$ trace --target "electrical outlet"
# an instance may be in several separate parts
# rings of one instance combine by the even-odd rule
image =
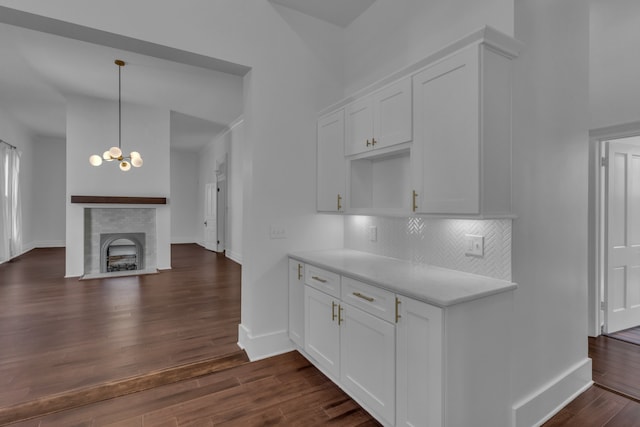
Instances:
[[[378,241],[377,240],[377,227],[375,226],[369,226],[368,231],[368,233],[369,241],[374,242]]]
[[[465,255],[469,256],[482,257],[484,256],[484,236],[465,234]]]
[[[276,225],[271,225],[270,228],[270,239],[286,239],[287,237],[287,231],[285,227]]]

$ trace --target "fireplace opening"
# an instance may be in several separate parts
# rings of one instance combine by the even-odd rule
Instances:
[[[137,252],[135,243],[127,239],[118,239],[111,244],[107,249],[107,272],[136,270],[138,269]]]
[[[104,273],[141,270],[144,269],[144,251],[145,233],[111,233],[109,234],[101,234],[101,272]]]

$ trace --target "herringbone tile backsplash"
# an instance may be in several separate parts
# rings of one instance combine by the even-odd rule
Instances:
[[[511,281],[511,237],[512,223],[511,219],[487,220],[440,219],[430,219],[418,217],[402,218],[363,216],[345,216],[344,246],[348,248],[411,261],[418,264],[428,264]],[[464,234],[484,235],[484,257],[465,256]],[[372,225],[377,228],[377,240],[373,242],[369,240],[369,229]]]

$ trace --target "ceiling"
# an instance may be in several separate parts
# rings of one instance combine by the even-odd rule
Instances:
[[[45,138],[64,138],[66,131],[66,103],[70,96],[85,96],[113,100],[116,109],[118,96],[118,68],[114,63],[114,59],[123,59],[126,64],[122,69],[122,104],[131,103],[169,109],[171,113],[171,148],[196,151],[224,130],[242,114],[242,76],[222,72],[114,48],[0,23],[0,54],[3,59],[0,74],[0,109],[34,135]]]
[[[284,6],[344,28],[359,16],[375,2],[375,0],[269,0],[275,3]]]

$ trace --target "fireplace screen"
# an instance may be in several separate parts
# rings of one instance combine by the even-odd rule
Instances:
[[[107,272],[119,271],[136,270],[138,269],[137,262],[137,251],[136,246],[132,241],[125,239],[118,239],[111,244],[107,249]]]
[[[101,272],[114,272],[140,270],[144,269],[144,249],[145,233],[121,233],[117,234],[114,233],[110,234],[101,234]]]

